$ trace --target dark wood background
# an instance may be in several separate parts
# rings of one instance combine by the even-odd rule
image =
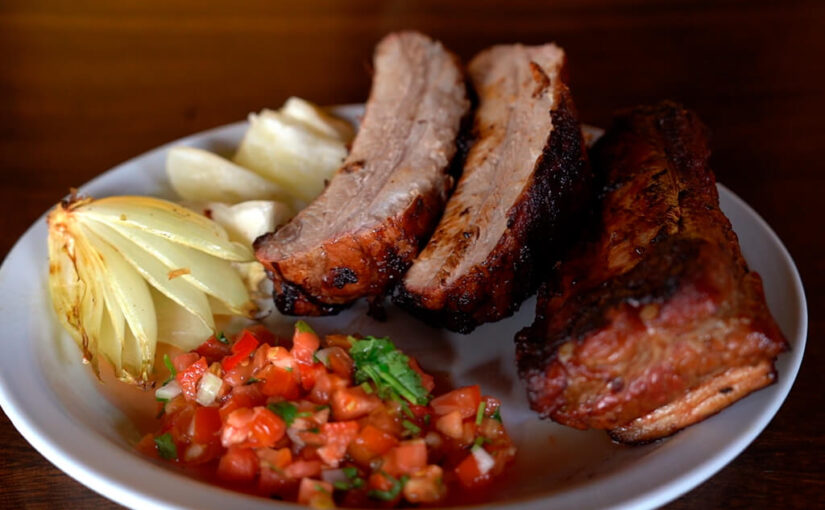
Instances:
[[[0,218],[0,253],[4,256],[28,226],[69,190],[128,158],[178,137],[241,119],[263,107],[278,107],[289,95],[299,95],[324,105],[364,101],[371,81],[366,70],[374,43],[387,31],[413,27],[429,33],[466,58],[490,44],[504,42],[540,43],[555,40],[568,51],[574,96],[583,121],[602,126],[615,108],[667,98],[677,99],[695,110],[713,129],[713,163],[719,179],[747,201],[773,226],[796,260],[806,286],[811,317],[809,343],[800,375],[786,403],[764,433],[733,463],[667,508],[812,508],[825,504],[825,421],[822,380],[825,349],[819,339],[825,330],[823,283],[825,272],[825,168],[820,157],[825,143],[825,2],[584,0],[494,2],[479,0],[410,2],[396,1],[206,2],[198,1],[2,1],[0,7],[0,201],[7,204]],[[33,450],[0,412],[0,508],[117,508],[114,504],[70,479]]]

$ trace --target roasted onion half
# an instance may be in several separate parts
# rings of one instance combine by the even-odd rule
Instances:
[[[81,349],[85,360],[91,364],[96,373],[101,355],[112,364],[118,377],[126,382],[147,383],[152,370],[157,342],[161,341],[189,351],[215,332],[214,313],[225,313],[253,317],[258,312],[241,277],[231,263],[253,261],[254,257],[250,248],[230,240],[224,228],[207,218],[173,203],[151,197],[123,196],[94,199],[73,194],[55,207],[48,217],[49,285],[54,307],[59,319]]]

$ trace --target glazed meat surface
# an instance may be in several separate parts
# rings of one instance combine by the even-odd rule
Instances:
[[[350,153],[323,193],[284,227],[255,241],[256,256],[272,274],[276,306],[284,313],[298,315],[321,315],[334,313],[360,297],[382,295],[393,281],[402,275],[432,231],[442,212],[453,182],[448,167],[456,151],[456,139],[462,119],[469,109],[463,73],[456,58],[439,43],[413,31],[389,35],[380,42],[375,51],[373,84],[364,117]]]
[[[564,82],[565,53],[554,44],[531,47],[517,45],[495,46],[477,55],[468,66],[468,73],[479,99],[473,127],[474,141],[467,156],[461,179],[432,238],[408,271],[395,298],[396,302],[432,323],[465,333],[482,323],[497,320],[512,314],[526,297],[535,291],[540,273],[552,250],[577,219],[577,213],[588,206],[591,194],[591,179],[581,132],[569,90]]]
[[[644,442],[664,437],[705,418],[775,380],[774,360],[788,345],[767,308],[760,276],[748,269],[729,221],[720,210],[714,176],[708,165],[709,151],[706,130],[696,115],[675,104],[668,102],[622,112],[591,153],[595,175],[603,181],[603,197],[598,224],[588,241],[581,244],[540,291],[535,322],[516,336],[519,372],[527,384],[531,406],[543,416],[573,427],[607,429],[617,441]]]

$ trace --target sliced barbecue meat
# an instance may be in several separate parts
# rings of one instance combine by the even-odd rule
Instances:
[[[394,301],[431,323],[467,334],[481,323],[498,320],[512,314],[526,297],[535,291],[543,268],[548,265],[548,257],[580,217],[579,213],[590,205],[591,181],[582,134],[569,90],[564,81],[565,54],[558,46],[549,44],[533,47],[518,45],[495,46],[480,53],[469,63],[468,72],[479,99],[473,127],[475,140],[467,156],[462,176],[433,236],[406,274]]]
[[[284,313],[298,315],[321,315],[334,313],[360,297],[382,295],[393,281],[403,274],[437,223],[453,183],[448,167],[456,151],[456,140],[461,121],[469,109],[464,77],[457,58],[436,41],[414,32],[388,34],[378,45],[375,52],[373,85],[364,117],[350,153],[323,193],[283,228],[257,239],[255,243],[256,256],[272,274],[276,306]]]
[[[655,106],[637,108],[619,114],[605,136],[598,141],[591,154],[595,175],[605,180],[598,229],[561,266],[553,278],[540,290],[535,323],[516,335],[519,372],[527,384],[531,406],[542,415],[571,427],[608,429],[614,439],[628,443],[644,442],[668,436],[717,412],[737,400],[775,381],[774,360],[788,345],[767,308],[760,276],[748,269],[729,221],[720,209],[714,175],[708,165],[709,152],[706,129],[695,114],[673,103],[665,102]]]

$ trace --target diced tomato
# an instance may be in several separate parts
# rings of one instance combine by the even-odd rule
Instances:
[[[294,491],[294,487],[297,483],[297,481],[287,476],[283,470],[269,468],[265,466],[261,466],[260,474],[258,484],[258,490],[265,496],[278,495],[283,497],[292,491]]]
[[[313,364],[313,356],[320,346],[320,340],[314,332],[307,330],[302,330],[297,326],[293,338],[293,345],[291,351],[292,356],[298,361],[305,364]]]
[[[476,415],[481,399],[481,393],[478,384],[457,389],[433,399],[430,403],[430,405],[436,414],[442,416],[447,414],[457,409],[465,419]]]
[[[191,400],[195,400],[197,396],[198,384],[203,374],[207,371],[208,367],[205,358],[200,357],[197,361],[189,365],[184,369],[177,372],[176,379],[181,388],[182,392],[186,399]]]
[[[309,396],[309,400],[319,404],[327,404],[334,392],[347,387],[349,383],[348,380],[333,374],[324,371],[319,373],[316,378],[316,382]]]
[[[211,461],[221,456],[223,450],[219,442],[213,442],[208,444],[193,443],[183,446],[182,462],[191,465],[203,464]]]
[[[430,375],[424,372],[420,367],[416,359],[412,357],[409,357],[409,365],[420,377],[422,386],[429,392],[433,390],[435,386],[434,378]]]
[[[259,343],[255,336],[247,330],[243,330],[238,336],[237,341],[232,345],[231,350],[232,354],[223,359],[221,363],[224,371],[229,371],[237,365],[248,358],[255,350],[258,347]]]
[[[252,422],[250,431],[255,440],[255,445],[261,447],[271,447],[284,436],[286,429],[286,424],[281,418],[265,407],[255,407],[253,411],[254,413],[254,418]]]
[[[386,405],[381,405],[370,413],[367,417],[362,419],[363,425],[370,424],[383,431],[394,436],[400,436],[404,430],[398,418],[390,411]]]
[[[267,344],[271,346],[275,346],[279,344],[278,338],[264,326],[260,324],[254,324],[246,328],[250,333],[254,335],[259,342],[263,344]]]
[[[211,442],[217,438],[222,426],[222,422],[218,408],[212,407],[205,407],[199,406],[195,411],[193,419],[193,433],[192,438],[196,443],[205,444]]]
[[[325,345],[328,347],[334,347],[332,346],[340,347],[348,352],[352,345],[349,339],[352,338],[348,335],[340,334],[330,334],[325,336]]]
[[[294,371],[296,363],[289,351],[283,347],[279,346],[275,346],[273,347],[269,347],[267,351],[267,362],[273,365],[288,371]],[[297,372],[296,375],[300,375]]]
[[[301,381],[301,385],[303,389],[309,391],[314,387],[319,376],[323,374],[327,374],[325,366],[321,363],[317,363],[312,365],[308,365],[303,363],[296,363]]]
[[[245,407],[250,408],[261,405],[266,401],[266,397],[262,394],[258,385],[248,385],[235,387],[229,397],[219,410],[222,420],[226,421],[228,415],[234,410]]]
[[[298,504],[309,505],[315,508],[334,508],[332,497],[333,487],[331,483],[326,482],[309,478],[303,478],[300,484],[298,498]]]
[[[282,397],[288,400],[294,400],[298,398],[300,394],[300,387],[295,373],[273,365],[268,365],[255,376],[262,380],[261,391],[264,395]]]
[[[381,406],[381,401],[377,396],[367,394],[362,387],[348,387],[339,389],[333,393],[330,402],[334,418],[337,420],[351,420],[360,418],[367,415],[375,409]]]
[[[321,426],[321,431],[325,442],[324,446],[318,449],[318,455],[324,463],[330,466],[337,467],[339,463],[343,458],[351,441],[358,435],[359,427],[358,423],[354,421],[338,421],[340,422],[326,423]]]
[[[261,462],[261,466],[271,469],[275,469],[282,470],[288,466],[292,461],[292,455],[289,448],[282,448],[278,449],[268,448],[259,448],[256,452]]]
[[[224,480],[242,482],[254,480],[259,470],[259,460],[254,451],[250,448],[230,447],[227,451],[221,458],[218,465],[217,472],[218,477]]]
[[[212,336],[197,348],[194,352],[205,358],[209,364],[220,361],[223,358],[231,353],[231,350],[229,345],[220,341],[214,336]]]
[[[461,414],[458,410],[454,410],[438,418],[435,424],[436,430],[453,439],[458,439],[462,437],[463,433],[463,420]]]
[[[135,446],[136,449],[143,454],[155,458],[159,458],[159,456],[155,442],[155,435],[151,433],[144,435],[141,439]]]
[[[394,476],[407,475],[411,474],[425,467],[427,463],[427,453],[426,444],[422,438],[403,442],[384,455],[384,461],[382,468],[388,473]]]
[[[183,371],[198,360],[201,356],[199,354],[190,352],[191,353],[184,353],[177,356],[171,361],[176,371],[179,372]]]
[[[352,358],[341,347],[332,347],[329,352],[328,363],[330,370],[337,375],[347,380],[351,379],[353,367],[354,366]]]
[[[366,425],[349,445],[348,450],[349,455],[357,462],[362,465],[367,466],[371,460],[384,454],[398,444],[398,440],[393,436],[371,425]]]
[[[370,488],[375,490],[382,491],[389,491],[393,486],[393,481],[388,478],[385,474],[380,471],[374,471],[370,476],[368,482]]]
[[[261,369],[268,363],[267,356],[270,346],[266,344],[261,344],[256,350],[253,356],[251,365],[256,371]]]
[[[240,363],[224,373],[223,379],[229,386],[236,387],[244,385],[253,376],[254,368],[253,363]]]
[[[471,453],[456,467],[455,472],[462,485],[467,488],[474,488],[486,484],[490,479],[490,475],[482,475],[478,467],[477,461],[474,455]]]
[[[428,465],[425,469],[413,474],[404,486],[403,489],[404,498],[411,503],[435,503],[441,500],[446,494],[446,487],[443,482],[443,472],[442,468],[436,465]]]
[[[321,461],[315,460],[310,461],[304,460],[296,460],[284,469],[285,474],[291,478],[299,479],[302,478],[307,478],[321,475],[322,464]]]

